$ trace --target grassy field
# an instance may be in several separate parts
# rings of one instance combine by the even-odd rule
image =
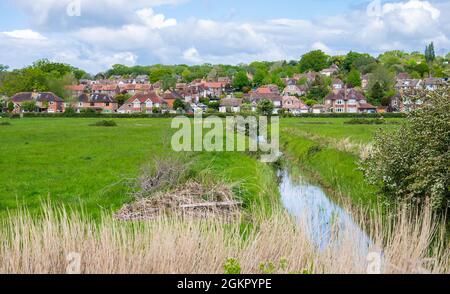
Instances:
[[[116,210],[130,200],[130,182],[138,176],[142,167],[158,156],[175,156],[170,146],[171,132],[169,119],[116,119],[118,127],[95,127],[90,125],[100,119],[36,119],[8,120],[12,125],[0,126],[0,200],[0,215],[5,215],[8,209],[13,209],[23,205],[32,211],[41,206],[43,200],[50,199],[54,204],[62,203],[77,207],[81,205],[94,215],[104,210]],[[208,168],[213,177],[238,184],[239,194],[247,204],[256,202],[260,205],[268,207],[278,197],[273,169],[260,163],[256,159],[240,153],[197,153],[189,155],[187,159],[194,162],[193,171],[201,172]]]
[[[100,119],[64,118],[56,119],[38,118],[17,120],[1,119],[11,124],[0,126],[0,216],[6,214],[8,210],[23,206],[33,210],[41,206],[42,202],[49,199],[56,204],[61,203],[76,207],[81,205],[94,215],[98,215],[103,210],[109,211],[118,209],[125,203],[130,201],[131,183],[139,174],[142,168],[156,157],[175,156],[170,146],[171,135],[175,131],[170,129],[170,119],[116,119],[117,127],[98,127],[90,125]],[[343,123],[350,119],[328,118],[294,118],[281,120],[282,148],[290,159],[312,175],[326,188],[338,195],[349,196],[354,202],[371,203],[378,200],[375,188],[365,183],[362,174],[357,170],[358,150],[370,141],[374,133],[381,128],[393,128],[397,125],[348,125]],[[267,208],[277,201],[278,193],[274,170],[270,166],[262,164],[255,158],[242,153],[191,153],[185,159],[194,162],[192,169],[194,175],[208,170],[211,177],[238,184],[236,190],[248,207],[252,204]]]

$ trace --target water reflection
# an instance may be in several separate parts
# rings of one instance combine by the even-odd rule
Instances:
[[[353,219],[351,215],[328,197],[322,188],[309,183],[303,178],[299,177],[294,180],[287,169],[282,169],[277,172],[281,183],[279,187],[283,205],[290,214],[297,218],[298,221],[307,226],[311,239],[318,248],[322,250],[326,249],[331,244],[338,247],[344,239],[348,240],[352,240],[355,249],[360,251],[358,255],[365,258],[369,252],[369,248],[372,243],[368,236]]]

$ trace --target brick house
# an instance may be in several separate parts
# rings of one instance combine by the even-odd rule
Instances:
[[[284,96],[282,99],[282,108],[286,110],[288,112],[295,115],[301,114],[310,112],[309,111],[309,107],[305,104],[298,98],[294,96]]]
[[[324,98],[325,106],[327,112],[342,113],[376,113],[376,107],[368,103],[363,93],[355,89],[351,88],[349,89],[345,88],[341,90],[335,90]]]
[[[166,102],[169,109],[173,110],[174,102],[179,99],[183,101],[183,97],[176,91],[172,91],[168,90],[167,91],[162,94],[161,93],[161,98]]]
[[[224,98],[226,99],[222,99],[220,102],[219,112],[223,113],[230,112],[236,113],[240,112],[240,111],[242,104],[242,99],[230,98]]]
[[[88,86],[83,84],[79,84],[81,85],[71,85],[65,86],[65,90],[68,92],[71,97],[76,98],[90,90]]]
[[[78,112],[88,109],[92,109],[100,113],[115,113],[118,108],[118,104],[116,100],[112,97],[106,94],[94,94],[90,95],[86,94],[83,94],[79,96],[75,106]]]
[[[167,108],[167,102],[165,101],[154,92],[150,92],[146,94],[137,94],[132,97],[123,105],[119,108],[117,112],[122,114],[129,113],[153,113],[153,109],[155,108],[161,111],[165,108]]]
[[[11,100],[14,104],[14,112],[17,113],[23,112],[22,108],[22,104],[26,102],[32,102],[34,101],[36,105],[35,112],[59,113],[64,112],[65,108],[63,99],[62,99],[51,92],[22,92],[14,95]]]

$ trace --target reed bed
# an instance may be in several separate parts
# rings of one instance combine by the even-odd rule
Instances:
[[[210,218],[205,220],[161,217],[150,221],[127,222],[114,219],[110,214],[106,214],[99,220],[90,219],[82,212],[76,212],[44,204],[42,217],[33,217],[25,211],[16,212],[2,222],[0,230],[0,273],[49,274],[79,273],[84,274],[145,274],[160,273],[164,274],[237,273],[259,274],[264,273],[281,274],[285,273],[342,274],[367,273],[450,273],[450,250],[445,237],[445,223],[434,216],[429,209],[413,212],[406,207],[390,218],[374,217],[362,224],[373,240],[368,248],[356,241],[353,232],[344,230],[339,231],[336,239],[331,241],[326,248],[317,248],[310,239],[306,226],[298,223],[282,212],[276,212],[269,218],[252,219],[250,227],[238,222],[230,224],[219,219]]]

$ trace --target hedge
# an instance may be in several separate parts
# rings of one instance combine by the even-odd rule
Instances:
[[[104,119],[111,118],[172,118],[182,115],[180,114],[171,114],[167,113],[163,114],[152,114],[140,113],[126,114],[112,113],[108,114],[94,113],[23,113],[23,118],[106,118]],[[321,114],[304,114],[297,116],[287,114],[281,115],[281,117],[304,118],[382,118],[380,117],[389,118],[402,118],[407,117],[405,113],[381,113],[372,114],[350,113],[325,113]],[[235,116],[237,115],[248,116],[248,114],[213,113],[207,113],[202,115],[204,117],[215,116],[223,118],[229,116]],[[20,114],[14,114],[0,113],[0,117],[20,118]],[[194,117],[194,114],[183,114],[188,117]]]

